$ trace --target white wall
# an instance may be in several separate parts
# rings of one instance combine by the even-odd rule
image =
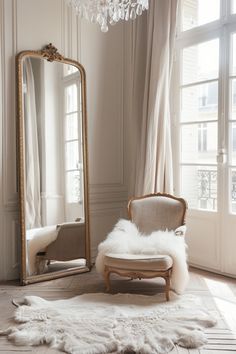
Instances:
[[[51,41],[62,54],[80,61],[84,66],[87,74],[89,166],[91,229],[91,239],[92,255],[95,256],[98,243],[103,239],[119,217],[125,213],[128,191],[128,183],[130,172],[129,167],[132,155],[125,156],[124,146],[128,151],[131,130],[130,123],[130,116],[125,117],[124,96],[124,81],[127,56],[124,49],[129,49],[125,32],[130,30],[129,25],[116,25],[106,34],[101,33],[99,28],[84,21],[80,21],[65,5],[63,0],[0,0],[0,35],[1,39],[0,48],[0,131],[1,135],[0,154],[1,163],[0,182],[0,279],[10,279],[18,277],[19,249],[17,186],[16,170],[15,91],[15,55],[20,51],[30,49],[38,50]]]
[[[111,228],[119,217],[123,215],[127,202],[127,184],[125,179],[124,166],[125,157],[124,144],[124,139],[125,123],[123,93],[124,87],[124,68],[126,59],[124,49],[125,37],[124,26],[118,24],[110,29],[110,31],[104,35],[97,26],[91,26],[88,22],[83,21],[81,26],[80,59],[85,68],[87,76],[88,98],[87,102],[88,106],[89,158],[90,192],[91,226],[92,242],[92,254],[96,254],[97,245]]]

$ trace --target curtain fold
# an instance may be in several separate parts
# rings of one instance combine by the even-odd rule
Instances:
[[[38,137],[37,120],[35,93],[35,88],[33,72],[31,62],[29,58],[25,58],[23,69],[24,81],[24,113],[25,135],[25,184],[25,210],[26,228],[29,229],[41,227],[41,207],[40,184],[40,169]]]
[[[173,192],[173,174],[172,159],[171,136],[170,111],[170,85],[174,48],[178,0],[151,0],[148,12],[147,25],[147,48],[145,80],[145,85],[143,101],[141,130],[140,143],[137,157],[135,189],[135,195],[141,195],[156,192]]]

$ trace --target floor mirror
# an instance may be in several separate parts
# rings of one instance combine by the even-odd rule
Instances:
[[[89,271],[91,266],[90,259],[89,215],[88,196],[88,165],[87,142],[86,91],[86,84],[85,71],[81,64],[68,58],[64,58],[53,45],[49,44],[40,51],[24,51],[18,54],[16,59],[17,83],[17,120],[18,164],[20,215],[21,249],[21,281],[22,285]]]

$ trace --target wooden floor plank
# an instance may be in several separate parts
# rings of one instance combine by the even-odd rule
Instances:
[[[208,344],[223,344],[232,345],[236,345],[236,339],[224,338],[217,339],[215,338],[213,339],[208,337]]]
[[[177,346],[176,349],[177,349],[177,353],[180,354],[189,354],[189,350],[188,349]]]
[[[0,348],[0,352],[6,353],[7,352],[13,352],[28,353],[32,353],[32,349],[28,348],[23,349],[16,347],[9,346],[9,348]]]
[[[232,345],[218,344],[212,345],[214,344],[208,344],[204,346],[204,349],[213,350],[226,350],[235,351],[236,354],[236,345]]]
[[[229,350],[210,350],[202,349],[200,352],[200,354],[234,354],[236,353],[233,349],[233,351]]]
[[[230,333],[228,333],[217,335],[215,334],[207,335],[208,340],[212,340],[214,339],[223,341],[224,340],[236,340],[236,335],[232,333],[228,332]]]
[[[209,328],[205,330],[205,333],[209,334],[222,335],[227,334],[231,334],[232,336],[233,332],[228,328],[219,328],[218,326],[216,327]]]

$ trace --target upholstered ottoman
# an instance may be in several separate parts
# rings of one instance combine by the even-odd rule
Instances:
[[[110,273],[115,273],[121,276],[129,277],[133,279],[150,278],[161,277],[165,279],[166,283],[166,290],[165,288],[167,302],[169,299],[170,277],[173,261],[171,257],[167,255],[144,255],[140,254],[136,255],[132,254],[114,254],[110,253],[105,255],[104,262],[105,266],[104,271],[105,282],[106,280],[107,291],[111,290],[110,289]]]

